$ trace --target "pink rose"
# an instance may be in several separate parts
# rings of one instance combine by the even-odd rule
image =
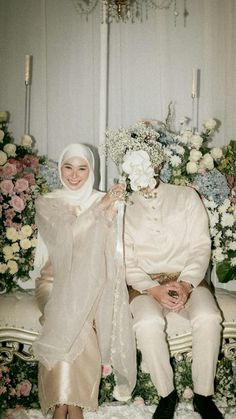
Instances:
[[[28,189],[29,185],[29,183],[27,179],[23,178],[19,179],[18,178],[15,184],[15,191],[18,192],[22,192]]]
[[[13,196],[10,202],[11,205],[16,212],[22,212],[25,207],[24,201],[19,197],[17,196]]]
[[[21,160],[17,160],[12,158],[10,158],[9,157],[8,162],[15,165],[17,170],[17,174],[18,173],[22,172],[23,168],[23,164]]]
[[[29,396],[32,386],[31,382],[27,380],[25,380],[21,382],[16,386],[16,390],[17,394],[19,394],[25,396]]]
[[[0,184],[0,186],[2,193],[7,194],[11,194],[13,192],[14,186],[12,181],[7,179],[3,180]]]
[[[4,222],[4,226],[7,227],[13,227],[13,222],[11,218],[7,218]]]
[[[17,173],[17,169],[15,165],[7,162],[3,167],[2,172],[3,177],[7,178],[11,178]]]
[[[34,185],[36,184],[35,177],[33,173],[25,173],[23,176],[23,178],[27,180],[30,186]]]
[[[24,166],[32,168],[35,172],[38,167],[39,161],[37,157],[32,155],[25,155],[23,159],[23,162]]]
[[[133,400],[133,404],[137,406],[141,406],[145,404],[144,401],[145,400],[141,397],[135,397],[134,402]]]
[[[183,398],[186,399],[191,399],[193,396],[193,392],[191,388],[190,387],[186,387],[183,393]]]
[[[5,217],[8,218],[13,219],[16,214],[14,210],[12,209],[14,208],[10,208],[6,210],[5,211]]]
[[[112,367],[109,365],[102,365],[102,377],[106,377],[110,375],[112,372]]]
[[[0,395],[6,393],[7,389],[5,386],[0,386]]]
[[[231,191],[230,201],[234,204],[236,203],[236,186],[234,186]]]

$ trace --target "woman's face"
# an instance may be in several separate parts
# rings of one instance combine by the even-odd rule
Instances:
[[[89,173],[89,169],[88,164],[86,160],[80,157],[71,157],[63,162],[61,169],[61,176],[63,181],[68,188],[72,190],[76,190],[82,187],[82,186],[86,181],[88,179]]]

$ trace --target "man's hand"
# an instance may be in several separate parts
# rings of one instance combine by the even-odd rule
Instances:
[[[185,282],[172,281],[165,284],[157,286],[148,290],[148,293],[154,297],[160,304],[164,308],[174,311],[179,311],[184,308],[185,305],[191,291],[191,285]]]

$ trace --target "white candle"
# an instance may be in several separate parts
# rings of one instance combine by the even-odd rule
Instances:
[[[31,79],[32,65],[32,55],[26,55],[25,58],[25,84],[27,84],[27,85],[31,83]]]
[[[198,69],[194,68],[193,67],[192,74],[192,96],[193,98],[197,97],[198,93]]]

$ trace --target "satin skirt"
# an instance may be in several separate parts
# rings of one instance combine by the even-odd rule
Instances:
[[[46,415],[48,411],[58,405],[64,404],[85,407],[92,410],[96,410],[98,406],[98,394],[101,375],[101,359],[95,330],[91,320],[91,330],[89,334],[86,346],[79,356],[70,364],[66,362],[57,362],[51,370],[47,370],[45,366],[39,363],[38,378],[38,392],[41,409],[43,414]],[[47,265],[42,272],[41,278],[36,281],[36,296],[40,310],[43,313],[44,307],[50,295],[53,284],[53,280],[50,274],[50,269]],[[41,321],[43,324],[43,316],[42,314]]]

